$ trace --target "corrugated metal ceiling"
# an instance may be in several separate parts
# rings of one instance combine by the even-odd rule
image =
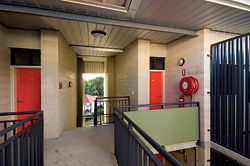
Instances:
[[[245,11],[213,3],[207,2],[204,0],[143,0],[140,4],[138,9],[133,17],[131,14],[103,9],[72,3],[64,2],[60,0],[0,0],[0,4],[9,4],[17,6],[21,6],[44,9],[54,11],[59,11],[103,18],[107,18],[111,20],[119,20],[138,23],[143,23],[149,25],[158,25],[164,27],[170,27],[196,31],[205,28],[209,28],[214,30],[241,34],[250,32],[250,12]],[[104,23],[100,24],[80,21],[25,14],[9,12],[0,12],[0,23],[11,28],[18,28],[38,30],[42,28],[53,29],[59,30],[70,44],[71,45],[78,45],[98,47],[113,48],[123,49],[130,43],[138,38],[150,40],[156,43],[167,43],[177,39],[183,36],[183,34],[162,32],[161,31],[149,30],[144,27],[138,28],[134,28],[123,26],[116,26]],[[79,55],[112,56],[117,53],[111,52],[84,50],[75,50]],[[104,30],[108,35],[101,39],[94,38],[90,32],[95,29]]]
[[[54,18],[41,16],[31,15],[25,14],[4,12],[0,12],[0,23],[10,28],[16,28],[36,30],[45,29],[55,29],[61,32],[71,46],[85,46],[107,48],[112,48],[123,49],[132,42],[139,38],[149,40],[154,43],[164,43],[164,44],[181,37],[184,34],[170,33],[155,31],[153,31],[142,29],[131,28],[101,24],[85,22]],[[108,56],[112,56],[117,54],[116,52],[96,51],[92,50],[78,49],[73,49],[80,55]],[[105,31],[107,35],[102,38],[96,38],[91,35],[91,31],[96,29]]]
[[[222,31],[237,33],[246,33],[250,31],[250,12],[245,11],[221,5],[204,1],[206,0],[143,0],[140,5],[136,13],[135,17],[131,17],[125,13],[118,12],[97,8],[76,4],[71,3],[67,3],[59,0],[42,0],[44,1],[36,0],[1,0],[0,3],[4,3],[28,6],[68,12],[101,17],[123,20],[128,20],[128,21],[144,23],[165,26],[195,30],[198,30],[204,28],[210,28],[215,30]]]

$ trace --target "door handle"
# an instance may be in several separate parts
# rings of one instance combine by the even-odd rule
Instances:
[[[17,100],[18,103],[23,102],[22,100],[18,99]]]

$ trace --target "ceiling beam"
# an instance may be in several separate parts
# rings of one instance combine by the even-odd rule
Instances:
[[[42,9],[29,7],[20,6],[16,5],[0,4],[0,11],[13,12],[31,14],[35,15],[51,17],[79,21],[95,23],[112,25],[124,27],[140,29],[149,30],[160,31],[162,32],[175,33],[194,36],[198,36],[197,32],[198,31],[175,28],[168,27],[141,23],[131,22],[119,20],[111,19],[96,17],[77,14],[64,12],[62,11],[58,11],[46,9]]]
[[[122,49],[113,48],[99,47],[90,46],[78,45],[70,45],[70,49],[71,48],[74,50],[81,50],[81,49],[89,51],[95,51],[110,52],[121,53],[125,51]]]
[[[82,56],[78,55],[79,58],[82,58],[83,61],[87,61],[102,62],[106,62],[107,61],[107,57],[100,57],[94,56],[96,57],[90,56]]]

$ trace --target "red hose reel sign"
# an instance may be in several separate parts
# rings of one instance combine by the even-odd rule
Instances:
[[[197,79],[191,76],[187,76],[189,77],[183,77],[180,82],[179,85],[180,90],[184,96],[190,96],[196,93],[199,88],[199,83]]]

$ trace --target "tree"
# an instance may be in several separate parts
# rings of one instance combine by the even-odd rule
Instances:
[[[104,78],[102,77],[96,77],[95,79],[89,80],[85,80],[85,94],[88,94],[94,96],[103,96],[104,94],[104,85],[103,87]]]

